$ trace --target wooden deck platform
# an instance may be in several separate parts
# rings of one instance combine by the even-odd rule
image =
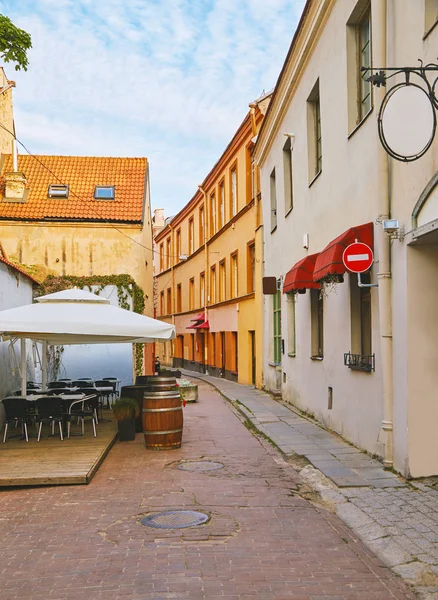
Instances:
[[[97,437],[93,438],[91,422],[86,422],[85,427],[85,435],[72,436],[68,439],[60,440],[59,436],[48,437],[48,430],[46,425],[39,443],[37,441],[34,427],[28,443],[18,437],[9,438],[4,445],[0,439],[0,487],[81,484],[89,483],[115,441],[117,434],[117,425],[113,418],[112,422],[105,420],[100,422],[97,427]],[[113,413],[109,412],[103,416],[107,419],[112,418]],[[79,432],[79,427],[74,425],[71,432]],[[10,429],[8,433],[12,435],[20,430]]]

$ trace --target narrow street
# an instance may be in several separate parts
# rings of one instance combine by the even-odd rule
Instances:
[[[402,580],[380,563],[337,517],[312,502],[311,492],[304,493],[300,476],[273,448],[254,437],[228,403],[206,383],[200,382],[200,402],[186,406],[183,445],[179,450],[160,452],[145,451],[142,436],[138,434],[135,442],[116,443],[90,485],[6,490],[0,494],[2,540],[0,550],[2,588],[0,600],[51,598],[58,600],[105,599],[159,600],[170,599],[210,600],[221,599],[299,600],[407,599],[416,597]],[[180,509],[205,513],[211,518],[203,525],[178,529],[156,529],[142,525],[141,520],[154,512]]]

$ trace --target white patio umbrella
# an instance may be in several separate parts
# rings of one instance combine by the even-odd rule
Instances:
[[[25,339],[56,345],[114,343],[145,343],[175,339],[175,326],[111,305],[109,300],[92,293],[75,288],[39,297],[37,303],[0,311],[0,335],[3,339],[20,338],[22,342],[21,352],[22,368],[22,394],[26,393]]]

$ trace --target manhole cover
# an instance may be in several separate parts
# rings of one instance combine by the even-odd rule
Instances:
[[[187,471],[196,472],[209,471],[216,470],[220,469],[224,467],[224,465],[218,462],[208,461],[190,461],[186,462],[178,463],[177,467],[178,469]]]
[[[141,520],[141,523],[146,526],[158,529],[175,529],[191,527],[206,523],[210,518],[207,514],[196,511],[190,511],[181,510],[177,511],[165,511],[151,514]]]

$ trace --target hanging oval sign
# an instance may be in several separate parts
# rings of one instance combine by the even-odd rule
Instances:
[[[416,84],[401,83],[390,89],[382,102],[378,118],[379,135],[383,146],[390,155],[398,160],[406,162],[414,161],[424,155],[432,143],[436,129],[436,117],[434,108],[426,90]]]

